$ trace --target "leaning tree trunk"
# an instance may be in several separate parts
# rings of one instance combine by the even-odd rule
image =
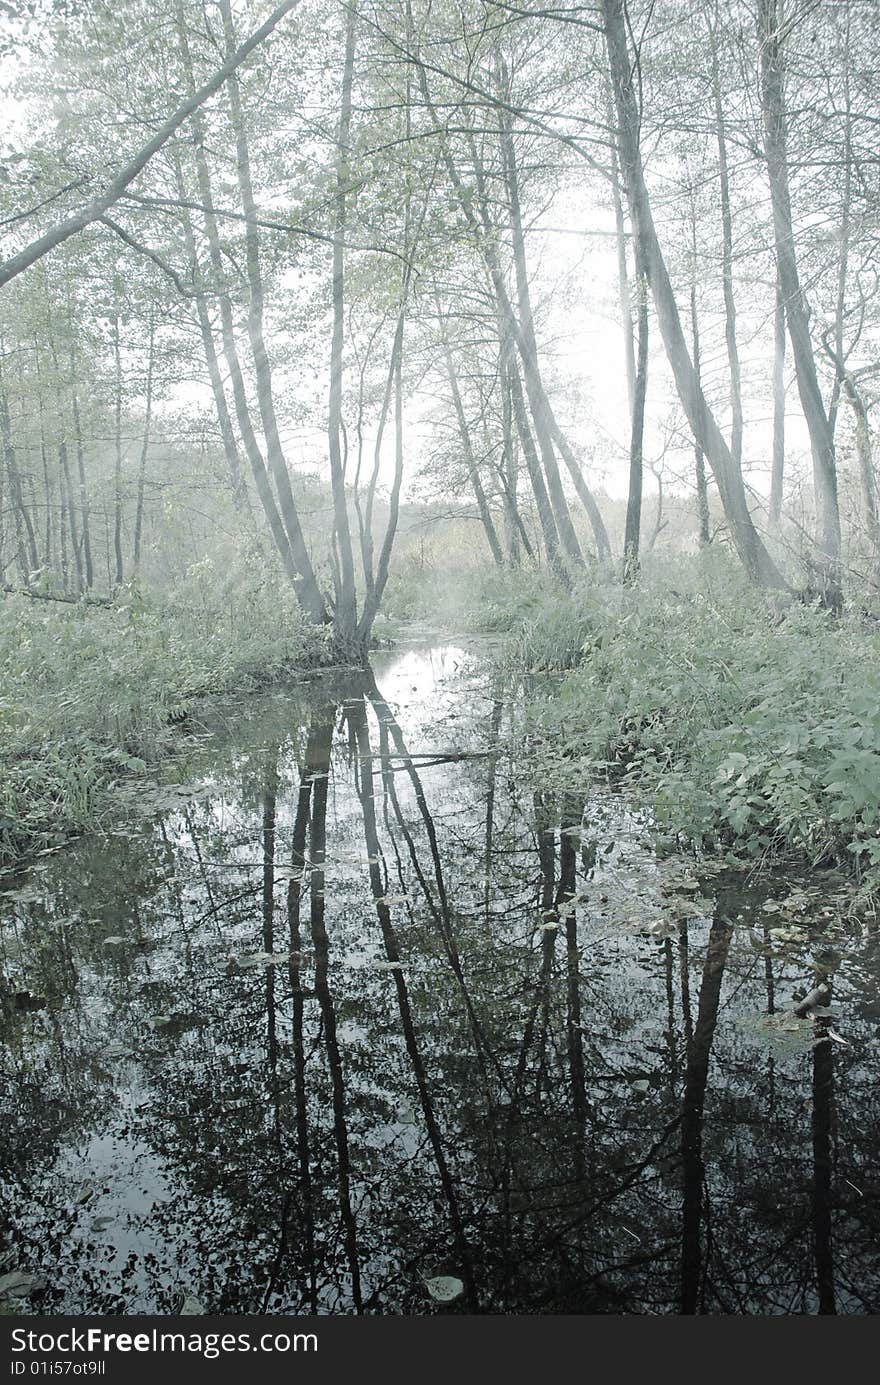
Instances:
[[[441,319],[440,328],[447,376],[460,437],[467,467],[469,480],[475,497],[479,514],[494,563],[499,567],[504,566],[504,557],[482,484],[480,480],[477,460],[474,454],[468,425],[447,333]],[[439,318],[440,307],[438,302],[437,309]]]
[[[635,239],[640,246],[657,314],[658,325],[684,411],[712,469],[735,547],[750,578],[764,585],[783,588],[787,586],[757,532],[749,512],[741,470],[736,465],[705,398],[689,354],[666,263],[659,244],[643,169],[639,141],[639,113],[627,43],[623,0],[601,0],[606,40],[616,108],[621,162]]]
[[[236,420],[261,503],[279,555],[305,615],[317,624],[327,623],[327,612],[293,506],[285,524],[281,494],[277,503],[255,431],[237,347],[232,303],[226,287],[226,272],[214,205],[211,176],[207,158],[204,122],[197,111],[192,123],[192,146],[212,273],[215,278],[224,358],[228,369]],[[196,85],[182,5],[178,4],[175,14],[178,41],[185,78],[191,90]],[[283,486],[287,468],[279,475]]]
[[[258,404],[268,463],[278,500],[278,505],[293,557],[300,575],[296,590],[308,614],[320,621],[323,617],[323,605],[311,565],[298,514],[275,412],[271,367],[264,337],[264,295],[261,266],[257,208],[253,191],[248,138],[241,102],[238,76],[233,75],[228,84],[230,118],[235,140],[237,177],[243,210],[246,216],[245,249],[246,272],[249,290],[248,332],[257,390]],[[237,48],[229,0],[220,0],[227,56],[230,61]]]
[[[759,0],[759,22],[761,89],[765,149],[773,215],[776,254],[800,399],[811,442],[816,519],[814,573],[819,595],[824,605],[836,611],[842,604],[840,563],[841,535],[833,434],[822,398],[810,334],[807,307],[801,288],[795,250],[788,173],[786,119],[783,84],[779,0]]]
[[[520,205],[519,180],[514,144],[507,115],[502,113],[500,135],[504,166],[509,220],[513,252],[518,315],[517,345],[521,356],[524,382],[543,465],[547,487],[562,548],[571,562],[578,566],[582,564],[583,558],[564,492],[553,446],[549,404],[539,369],[537,342],[532,311]]]
[[[229,472],[230,483],[234,505],[239,511],[248,512],[250,507],[241,458],[232,423],[211,323],[206,304],[206,296],[191,218],[187,210],[182,208],[181,219],[185,248],[190,268],[198,324],[222,442]],[[185,190],[179,154],[175,149],[173,159],[178,194],[181,201],[185,201]]]

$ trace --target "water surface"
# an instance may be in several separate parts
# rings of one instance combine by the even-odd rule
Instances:
[[[870,1313],[880,1306],[877,1133],[880,1014],[877,929],[852,915],[842,882],[829,874],[751,882],[712,863],[655,855],[643,812],[607,787],[556,795],[512,744],[524,690],[505,684],[486,657],[463,643],[425,643],[377,655],[370,674],[216,704],[185,736],[163,786],[133,784],[116,827],[46,856],[0,895],[3,1048],[0,1141],[4,1177],[0,1275],[31,1274],[31,1287],[7,1294],[6,1308],[44,1314],[174,1313],[189,1295],[211,1313]],[[463,1292],[447,1306],[433,1300],[427,1281],[459,1279]],[[799,1019],[792,1007],[819,984],[828,987],[817,1010]]]

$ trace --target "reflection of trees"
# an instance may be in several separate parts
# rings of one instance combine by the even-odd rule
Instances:
[[[387,870],[383,881],[381,866],[381,846],[377,825],[374,797],[375,779],[365,704],[352,701],[346,706],[346,716],[356,745],[360,764],[356,778],[362,813],[371,888],[387,961],[392,970],[398,1009],[407,1052],[417,1086],[420,1105],[451,1225],[458,1264],[462,1274],[469,1306],[475,1308],[471,1251],[465,1235],[458,1193],[450,1168],[425,1065],[415,1027],[399,945],[387,899]],[[381,737],[387,747],[386,733],[392,727],[396,746],[412,778],[426,828],[430,825],[429,835],[438,894],[443,906],[439,917],[444,923],[444,942],[450,961],[463,988],[464,982],[449,923],[449,913],[435,833],[420,782],[403,747],[403,741],[386,705],[382,702]],[[399,824],[403,822],[394,790],[389,754],[383,753],[382,777],[386,796],[394,802]],[[424,875],[419,871],[420,882],[424,888]]]
[[[818,1036],[812,1050],[812,1122],[813,1181],[812,1218],[816,1279],[820,1314],[836,1313],[832,1241],[833,1173],[832,1132],[834,1105],[834,1065],[832,1043],[828,1036],[828,1021],[820,1018],[816,1022]],[[828,1000],[832,995],[828,986]]]
[[[725,964],[733,931],[730,922],[715,919],[712,924],[701,981],[696,1022],[688,1047],[681,1121],[683,1191],[681,1279],[681,1313],[694,1314],[701,1300],[702,1276],[701,1234],[703,1221],[705,1171],[703,1159],[703,1128],[705,1095],[709,1072],[709,1058],[716,1026]]]
[[[97,851],[86,842],[50,868],[43,902],[22,903],[0,935],[24,942],[15,975],[50,1007],[14,1016],[5,1106],[16,1108],[17,1207],[10,1212],[13,1234],[31,1257],[54,1256],[49,1311],[170,1311],[181,1287],[218,1312],[417,1312],[431,1309],[420,1280],[436,1273],[461,1277],[465,1311],[850,1312],[876,1308],[876,1200],[871,1194],[873,1088],[854,1026],[849,1049],[824,1041],[799,1054],[769,1056],[744,1038],[735,1015],[779,1010],[801,977],[799,959],[773,955],[760,901],[717,884],[712,922],[676,920],[656,936],[602,905],[613,834],[626,835],[622,809],[539,788],[505,755],[505,703],[495,694],[452,758],[414,741],[370,674],[317,695],[304,722],[280,699],[268,699],[226,745],[206,744],[192,770],[210,781],[212,794]],[[132,1168],[162,1170],[112,1245],[82,1231],[101,1201],[71,1210],[68,1174],[79,1147],[110,1136],[132,1151]],[[760,920],[764,951],[742,947],[730,921],[741,909]],[[115,1063],[99,1056],[114,1041],[135,1055]],[[246,962],[255,952],[290,956],[266,966]],[[847,1005],[846,976],[836,976],[837,1004]],[[125,935],[125,946],[106,948],[107,934]]]

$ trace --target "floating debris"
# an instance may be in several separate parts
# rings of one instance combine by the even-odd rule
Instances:
[[[45,1281],[37,1276],[25,1271],[15,1270],[0,1276],[0,1298],[14,1296],[25,1296],[45,1287]]]
[[[437,1276],[424,1281],[427,1290],[432,1299],[439,1303],[449,1303],[460,1297],[464,1292],[464,1284],[462,1280],[453,1276]]]

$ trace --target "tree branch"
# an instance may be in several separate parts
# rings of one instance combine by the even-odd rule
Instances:
[[[298,4],[300,0],[283,0],[264,23],[233,53],[208,82],[184,101],[155,134],[115,176],[104,192],[15,255],[0,265],[0,288],[66,240],[96,221],[118,200],[151,159],[176,131],[206,100],[217,92],[250,54]]]

